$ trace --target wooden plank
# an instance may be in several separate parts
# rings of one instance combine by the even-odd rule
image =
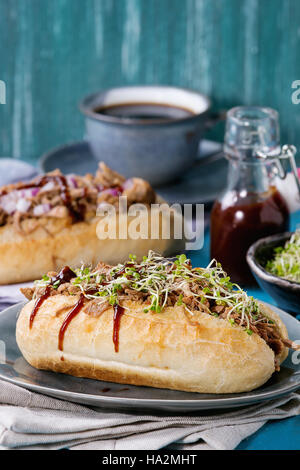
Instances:
[[[194,88],[210,95],[213,99],[215,108],[225,108],[240,104],[255,104],[271,106],[279,110],[281,117],[282,141],[294,143],[300,147],[300,107],[291,103],[291,83],[300,77],[300,30],[299,26],[300,4],[297,0],[192,0],[1,0],[0,5],[0,42],[1,48],[0,79],[5,81],[7,89],[7,103],[0,106],[0,155],[35,161],[45,151],[54,146],[82,138],[84,134],[84,121],[77,108],[78,101],[86,94],[98,89],[125,84],[150,83],[170,84]],[[222,139],[223,128],[219,126],[217,130],[209,133],[209,137]]]

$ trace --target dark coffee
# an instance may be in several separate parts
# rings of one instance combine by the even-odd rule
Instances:
[[[194,114],[191,110],[181,107],[177,107],[170,105],[155,103],[125,103],[123,104],[118,104],[107,106],[99,107],[94,110],[98,114],[120,118],[140,120],[149,120],[147,121],[155,120],[166,121],[178,119],[182,119],[193,116]]]

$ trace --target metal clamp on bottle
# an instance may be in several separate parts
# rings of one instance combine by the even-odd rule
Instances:
[[[275,173],[282,179],[286,179],[287,171],[283,166],[282,161],[289,160],[290,166],[297,186],[299,199],[300,197],[300,184],[295,157],[297,150],[295,146],[286,144],[282,146],[281,151],[274,163],[276,169]],[[272,158],[274,161],[274,155],[270,156],[265,154],[261,152],[257,152],[257,156],[263,159]]]

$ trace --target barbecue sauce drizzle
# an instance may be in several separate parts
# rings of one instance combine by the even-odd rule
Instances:
[[[55,277],[51,278],[51,285],[55,284],[58,280],[60,283],[60,285],[64,283],[70,282],[71,279],[77,276],[76,275],[68,266],[66,266],[61,269],[61,270]]]
[[[29,328],[31,329],[33,324],[34,319],[40,307],[44,301],[45,300],[50,296],[50,285],[48,285],[45,290],[43,294],[36,300],[35,304],[30,316]]]
[[[39,308],[46,299],[50,296],[51,288],[58,280],[60,285],[68,282],[77,275],[67,266],[64,266],[58,274],[58,275],[52,278],[50,284],[46,288],[44,294],[39,297],[36,301],[34,307],[30,316],[30,323],[29,327],[31,330],[33,323],[34,319],[37,313]],[[71,310],[68,314],[63,323],[60,329],[59,334],[59,342],[58,346],[61,351],[63,350],[63,345],[64,335],[67,328],[69,324],[72,320],[80,311],[84,303],[84,295],[85,294],[81,293],[78,301]]]
[[[113,340],[115,351],[116,352],[120,351],[119,350],[119,338],[120,322],[121,318],[124,313],[125,309],[118,304],[115,304],[114,307],[113,327]]]
[[[68,186],[65,176],[61,175],[56,175],[52,176],[47,175],[43,176],[37,181],[36,186],[41,187],[39,186],[44,186],[49,180],[53,180],[57,182],[60,187],[61,191],[61,197],[71,216],[74,221],[82,220],[82,214],[75,211],[72,205]]]
[[[68,184],[65,175],[45,175],[40,177],[34,182],[26,183],[20,185],[15,189],[19,190],[26,189],[34,187],[39,188],[37,187],[42,187],[50,181],[56,181],[61,189],[61,195],[63,202],[67,208],[71,216],[73,221],[78,221],[83,220],[84,216],[83,211],[84,213],[84,208],[81,208],[79,212],[75,210],[72,205]],[[0,196],[7,194],[8,190],[0,190]]]
[[[30,329],[32,328],[33,322],[36,315],[40,307],[44,301],[50,296],[51,291],[51,287],[59,280],[59,285],[68,282],[77,275],[66,265],[56,276],[52,278],[50,283],[45,289],[44,294],[39,297],[36,301],[30,317]],[[83,293],[81,293],[78,302],[75,304],[66,317],[60,329],[59,333],[58,346],[59,350],[63,351],[63,343],[65,332],[68,326],[72,320],[80,311],[83,306],[85,298]],[[115,352],[119,352],[119,338],[120,324],[121,318],[125,311],[125,309],[118,304],[114,304],[113,329],[113,340]],[[121,273],[116,273],[119,275]]]
[[[44,301],[45,300],[50,296],[51,291],[51,287],[55,282],[60,281],[60,284],[68,282],[73,278],[77,276],[76,275],[68,266],[64,266],[66,267],[62,268],[58,275],[51,279],[51,280],[50,284],[46,286],[44,293],[36,300],[34,307],[31,313],[30,318],[29,328],[31,329],[33,324],[34,319],[40,307]]]
[[[68,314],[63,323],[61,327],[59,332],[58,347],[60,351],[63,351],[63,343],[65,332],[68,326],[72,320],[80,311],[83,306],[84,302],[84,294],[81,293],[78,301]]]

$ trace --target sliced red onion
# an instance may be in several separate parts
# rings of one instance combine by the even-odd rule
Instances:
[[[101,192],[104,190],[104,186],[101,184],[97,184],[96,186],[98,191]]]
[[[32,189],[32,195],[33,197],[37,195],[39,193],[40,189],[41,188],[36,187]]]
[[[130,189],[133,185],[134,183],[132,179],[130,179],[132,178],[128,179],[124,182],[122,186],[123,187],[123,191],[124,190]]]
[[[67,182],[70,187],[74,189],[78,188],[78,185],[76,180],[73,174],[70,174],[66,176]]]
[[[9,215],[15,212],[18,199],[18,195],[17,191],[13,191],[5,195],[0,198],[0,207]]]
[[[55,187],[55,185],[54,181],[50,181],[44,185],[40,190],[42,192],[52,191]]]
[[[101,194],[109,194],[113,196],[118,197],[121,193],[120,189],[118,188],[108,188],[110,189],[106,189],[101,192]]]
[[[16,206],[16,210],[23,213],[26,213],[29,209],[31,205],[31,202],[28,200],[24,198],[20,198],[17,202]]]
[[[39,192],[39,188],[35,187],[30,188],[17,191],[19,197],[24,198],[31,198],[35,196]]]
[[[36,206],[35,206],[33,210],[33,214],[36,216],[40,216],[45,214],[49,212],[51,209],[51,205],[49,204],[40,204]]]
[[[14,190],[5,195],[0,198],[0,207],[9,215],[13,214],[16,210],[26,214],[31,205],[31,201],[27,198],[31,198],[36,194],[36,190],[39,190],[39,188],[29,188],[25,190]]]

